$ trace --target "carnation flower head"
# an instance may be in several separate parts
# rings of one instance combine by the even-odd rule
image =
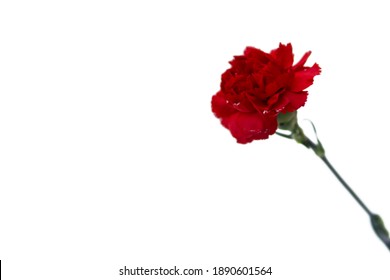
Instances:
[[[319,75],[321,70],[317,63],[310,67],[304,66],[311,52],[307,51],[297,63],[293,65],[294,58],[291,43],[286,45],[280,44],[278,48],[268,53],[253,47],[247,47],[243,55],[237,56],[230,62],[231,67],[222,74],[220,89],[212,98],[212,110],[216,117],[220,119],[223,126],[229,130],[238,143],[245,144],[255,140],[266,139],[271,135],[275,133],[278,126],[277,118],[279,114],[294,112],[305,104],[308,92],[304,90],[313,83],[314,76]]]

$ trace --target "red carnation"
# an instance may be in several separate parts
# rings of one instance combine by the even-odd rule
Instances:
[[[268,53],[252,47],[247,47],[242,56],[237,56],[230,62],[231,67],[222,74],[221,89],[212,98],[212,112],[220,119],[223,126],[230,130],[231,134],[236,138],[238,143],[245,144],[254,140],[265,139],[275,133],[278,125],[277,118],[279,113],[293,112],[305,104],[307,97],[307,91],[303,91],[312,84],[314,76],[320,75],[320,68],[317,63],[310,67],[304,66],[311,52],[307,52],[297,64],[293,65],[293,58],[292,47],[290,43],[286,45],[280,44],[278,48]]]

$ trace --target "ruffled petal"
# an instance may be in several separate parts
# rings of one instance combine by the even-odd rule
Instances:
[[[272,111],[276,113],[280,113],[281,112],[285,109],[289,102],[288,98],[285,97],[284,93],[282,93],[277,95],[277,99],[275,100],[269,100],[268,103],[271,104],[272,108]]]
[[[285,90],[288,85],[291,78],[291,74],[289,73],[282,73],[284,74],[277,75],[274,80],[269,82],[265,87],[265,96],[268,97],[278,93],[284,90]]]
[[[307,99],[308,94],[306,91],[296,92],[290,92],[292,91],[284,93],[284,98],[289,101],[288,102],[287,104],[284,108],[282,112],[283,113],[296,111],[297,110],[305,104]]]
[[[319,65],[315,63],[312,67],[308,68],[304,68],[302,71],[298,71],[294,73],[294,78],[290,86],[290,90],[297,92],[299,92],[305,89],[311,85],[313,84],[313,82],[314,76],[319,75],[321,72]]]
[[[270,135],[274,134],[277,128],[277,120],[275,116],[266,116],[256,113],[251,113],[247,114],[245,113],[237,112],[229,117],[222,120],[222,124],[229,129],[233,137],[235,137],[238,143],[243,144],[249,143],[254,140],[267,139]]]
[[[212,97],[211,105],[212,109],[212,111],[215,115],[216,117],[221,118],[225,118],[230,116],[236,112],[236,111],[226,99],[221,91],[220,91]]]
[[[255,73],[262,70],[264,66],[268,64],[270,60],[270,55],[260,50],[253,47],[247,47],[244,52],[244,56],[246,57],[246,60],[248,68],[247,69],[248,73]]]
[[[291,42],[286,45],[284,45],[280,43],[279,46],[280,47],[276,49],[271,51],[271,54],[275,62],[276,60],[277,64],[283,68],[288,68],[292,66],[294,57],[293,55]]]
[[[235,73],[244,73],[248,72],[247,67],[248,69],[246,58],[243,56],[234,56],[234,58],[233,60],[229,62],[232,67],[228,71]]]
[[[261,50],[253,47],[246,47],[246,48],[244,51],[244,56],[250,61],[252,60],[257,61],[263,63],[268,63],[270,59],[270,55]]]
[[[293,66],[293,70],[298,70],[303,67],[304,67],[304,65],[311,54],[311,51],[309,51],[305,53],[298,63]]]
[[[267,98],[264,93],[264,91],[259,90],[261,89],[256,89],[251,92],[246,94],[247,99],[249,100],[255,110],[256,110],[260,113],[263,113],[270,110],[269,109],[267,102]]]

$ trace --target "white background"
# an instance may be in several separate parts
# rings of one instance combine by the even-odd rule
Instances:
[[[329,159],[373,211],[379,213],[390,229],[389,125],[389,51],[388,28],[390,21],[387,1],[75,1],[0,1],[0,257],[3,261],[3,278],[9,279],[226,279],[222,276],[184,277],[119,277],[119,269],[125,266],[198,268],[211,269],[215,266],[272,266],[272,279],[390,279],[390,253],[374,234],[367,217],[318,158],[309,149],[277,136],[245,145],[238,145],[213,115],[210,108],[211,97],[219,88],[220,76],[234,55],[240,55],[246,46],[254,46],[270,52],[280,43],[292,43],[297,60],[308,50],[313,51],[307,65],[318,62],[323,71],[309,90],[309,100],[299,112],[299,119],[309,118],[314,122]],[[231,279],[250,279],[254,277],[236,277]],[[302,122],[308,132],[311,128]]]

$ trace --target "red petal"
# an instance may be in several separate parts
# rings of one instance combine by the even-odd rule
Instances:
[[[271,100],[268,101],[269,104],[273,104],[270,106],[272,106],[272,110],[277,113],[283,111],[287,105],[288,105],[289,101],[285,96],[284,94],[278,94],[277,99],[272,101],[274,103],[271,103]]]
[[[216,117],[220,118],[224,118],[229,116],[235,113],[236,111],[227,101],[221,91],[220,91],[212,97],[211,106],[212,104],[212,112],[214,113]]]
[[[279,65],[285,68],[291,67],[293,63],[293,57],[292,46],[290,43],[286,45],[284,45],[280,43],[279,46],[280,47],[276,49],[271,51],[271,54],[274,59],[277,63]]]
[[[267,63],[269,60],[269,54],[266,53],[259,49],[252,47],[246,47],[246,48],[244,51],[244,56],[249,59],[254,59],[259,61],[263,63]]]
[[[313,80],[314,76],[319,75],[321,71],[320,66],[319,68],[318,64],[314,64],[312,67],[301,70],[303,71],[298,71],[294,73],[294,78],[291,85],[290,86],[290,90],[297,92],[301,91],[313,84]]]
[[[251,47],[247,47],[244,52],[244,56],[246,57],[247,68],[248,72],[246,73],[251,73],[261,71],[264,67],[270,60],[270,55],[258,49]]]
[[[287,86],[291,77],[292,76],[288,73],[284,73],[277,76],[275,74],[275,78],[274,80],[269,82],[265,87],[265,96],[269,97],[285,89]]]
[[[277,128],[277,121],[275,116],[267,116],[261,115],[257,113],[252,113],[248,114],[238,112],[228,118],[222,120],[222,124],[229,129],[231,133],[236,139],[238,143],[244,144],[252,142],[253,140],[268,139],[269,135],[274,134]]]
[[[230,65],[232,66],[231,69],[226,70],[235,73],[243,73],[247,72],[247,65],[246,58],[243,56],[234,56],[234,59],[228,63],[232,64]]]
[[[309,52],[306,52],[297,64],[293,66],[293,70],[294,70],[298,69],[299,71],[299,68],[303,67],[307,60],[311,54],[311,51],[307,51]]]
[[[295,111],[304,105],[307,99],[307,92],[303,91],[299,92],[288,92],[284,93],[284,99],[285,97],[288,101],[288,103],[285,107],[282,112],[284,113],[287,112],[291,112]]]

